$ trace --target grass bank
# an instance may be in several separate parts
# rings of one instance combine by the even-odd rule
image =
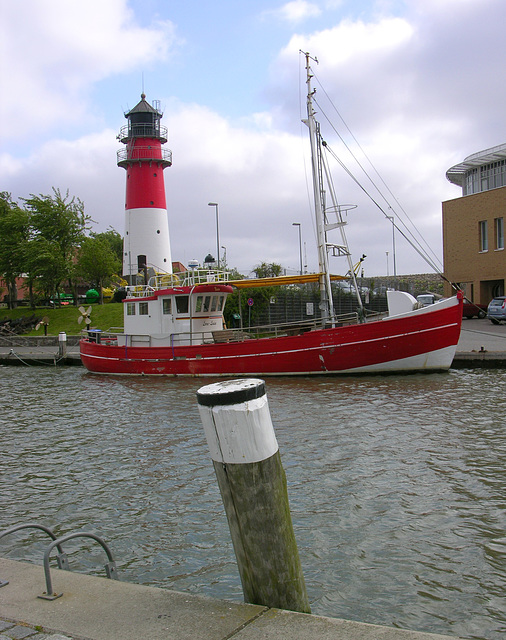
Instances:
[[[68,306],[57,308],[38,307],[34,310],[24,306],[13,310],[5,308],[0,308],[0,321],[8,318],[12,320],[22,317],[29,317],[35,314],[37,318],[47,317],[48,321],[47,330],[47,335],[55,336],[62,332],[72,335],[79,335],[85,326],[84,322],[79,324],[78,320],[81,314],[78,308],[73,306]],[[106,331],[114,327],[123,327],[123,303],[107,303],[103,305],[95,304],[82,306],[86,309],[91,306],[90,318],[91,322],[90,327]],[[43,325],[37,330],[33,330],[22,335],[30,335],[41,336],[45,335]]]

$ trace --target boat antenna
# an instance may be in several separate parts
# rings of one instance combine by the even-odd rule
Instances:
[[[325,194],[323,186],[324,182],[322,167],[322,157],[320,144],[319,125],[316,121],[313,103],[313,96],[315,92],[311,86],[312,73],[310,64],[310,60],[318,62],[316,58],[311,57],[309,53],[300,51],[305,56],[306,62],[307,106],[307,119],[303,121],[309,128],[313,182],[313,191],[316,225],[319,268],[320,303],[323,324],[330,321],[334,324],[334,312],[330,276],[328,262],[325,221]]]
[[[308,60],[312,60],[317,64],[319,64],[319,62],[317,58],[310,55],[309,52],[305,52],[300,49],[299,48],[299,53],[303,54],[305,56],[306,60],[306,69],[308,68],[309,64]]]

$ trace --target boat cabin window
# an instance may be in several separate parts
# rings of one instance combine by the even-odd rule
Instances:
[[[196,299],[195,306],[195,313],[206,312],[221,312],[223,308],[224,302],[224,296],[202,296],[198,295]]]
[[[171,309],[172,305],[172,299],[170,298],[163,298],[162,302],[163,314],[165,315],[173,313]]]
[[[189,296],[175,296],[177,312],[180,313],[188,313],[189,305]]]
[[[128,302],[127,305],[127,314],[128,316],[132,316],[135,315],[136,312],[135,307],[135,303],[131,302]]]
[[[148,303],[146,302],[140,302],[139,305],[139,315],[148,315]]]
[[[209,312],[211,299],[211,296],[204,296],[198,295],[196,301],[195,308],[195,312],[199,313],[202,312]]]

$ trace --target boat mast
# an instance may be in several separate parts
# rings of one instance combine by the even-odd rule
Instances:
[[[326,241],[326,236],[324,216],[325,206],[325,193],[323,183],[323,177],[319,125],[316,121],[312,98],[315,91],[311,86],[312,75],[310,65],[310,58],[317,62],[317,58],[312,58],[307,52],[305,53],[307,78],[307,120],[302,121],[308,126],[309,131],[312,165],[313,190],[317,236],[317,242],[320,278],[320,294],[321,300],[320,305],[323,324],[331,320],[333,325],[334,313]]]

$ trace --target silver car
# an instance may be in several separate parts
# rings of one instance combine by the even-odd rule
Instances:
[[[498,324],[501,322],[506,322],[506,296],[497,297],[492,299],[488,306],[487,312],[487,316],[493,324]]]

